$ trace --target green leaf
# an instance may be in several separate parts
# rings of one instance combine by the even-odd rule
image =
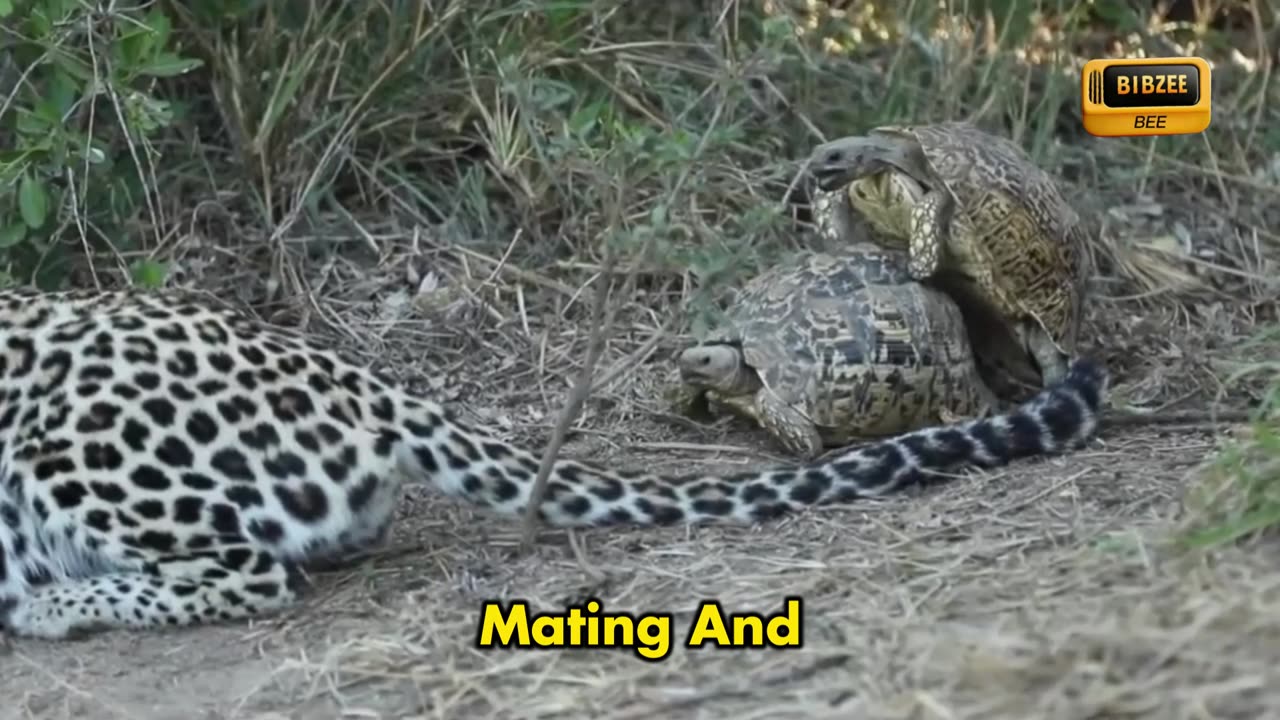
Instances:
[[[37,113],[25,108],[18,108],[15,114],[16,118],[15,129],[24,136],[43,136],[48,134],[53,124],[61,124],[60,119],[53,122]]]
[[[30,16],[28,21],[30,25],[30,34],[35,37],[40,38],[44,38],[51,34],[52,30],[52,23],[45,13],[43,8],[37,8]]]
[[[570,117],[568,122],[570,130],[573,134],[581,138],[587,137],[589,133],[599,127],[601,118],[609,111],[610,105],[605,101],[596,101],[579,108]]]
[[[131,67],[143,62],[163,49],[168,43],[171,30],[170,22],[163,12],[153,8],[140,25],[124,34],[117,40],[123,61]]]
[[[13,13],[14,8],[11,0],[0,0],[0,17],[6,17]]]
[[[139,27],[123,34],[117,39],[118,61],[128,67],[132,67],[138,63],[150,52],[154,35],[150,29],[143,27]]]
[[[94,69],[85,62],[70,54],[65,52],[52,55],[54,64],[73,78],[80,81],[89,86],[92,82],[99,82],[94,75]]]
[[[52,125],[59,126],[63,125],[63,116],[72,106],[76,98],[77,92],[76,84],[70,75],[56,66],[49,66],[50,75],[45,92],[36,106],[38,114]]]
[[[152,61],[137,68],[136,73],[160,77],[171,77],[183,74],[203,65],[202,60],[195,58],[183,58],[173,53],[159,53]]]
[[[27,227],[21,223],[14,223],[14,224],[0,230],[0,249],[5,249],[16,246],[26,237]]]
[[[21,181],[18,193],[19,210],[24,221],[30,229],[39,228],[45,221],[48,210],[48,196],[43,184],[31,174],[26,174]]]
[[[134,263],[131,269],[131,274],[135,283],[149,289],[155,289],[163,286],[167,273],[165,264],[150,260],[142,260]]]
[[[155,47],[162,48],[168,44],[171,32],[171,23],[168,16],[161,10],[153,7],[146,17],[144,23],[151,31]]]

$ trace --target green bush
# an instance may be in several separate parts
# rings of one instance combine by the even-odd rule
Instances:
[[[138,240],[125,224],[145,208],[154,217],[164,200],[156,195],[159,151],[153,143],[175,120],[175,109],[162,93],[161,79],[178,76],[197,68],[201,62],[175,52],[170,18],[156,7],[99,13],[92,5],[71,0],[0,0],[0,15],[6,23],[2,52],[7,61],[0,71],[9,88],[0,117],[0,279],[5,284],[33,280],[42,287],[60,287],[67,270],[66,253],[74,247],[127,253],[137,247]],[[145,276],[147,264],[135,266]]]
[[[851,33],[850,20],[822,11],[762,3],[728,4],[728,16],[711,8],[561,0],[347,3],[230,0],[196,3],[163,2],[99,14],[72,0],[21,0],[5,7],[11,28],[4,37],[17,90],[0,115],[7,151],[0,175],[1,251],[13,280],[56,287],[86,249],[159,281],[154,265],[139,265],[192,207],[213,197],[272,239],[286,235],[297,221],[330,213],[396,216],[457,229],[456,243],[505,243],[517,227],[527,235],[530,263],[597,252],[605,196],[624,186],[628,225],[643,215],[653,251],[647,261],[656,273],[691,267],[701,279],[733,277],[795,242],[779,208],[797,159],[822,133],[885,121],[955,114],[963,106],[991,105],[1017,124],[1041,115],[1033,130],[1040,148],[1073,88],[1052,73],[1031,109],[1021,87],[995,92],[990,81],[1010,60],[962,45],[939,57],[936,46],[914,46],[902,29],[939,22],[935,12],[922,6],[903,19],[870,5],[867,19],[897,32]],[[876,54],[874,47],[895,48],[887,68],[873,68],[852,52]]]

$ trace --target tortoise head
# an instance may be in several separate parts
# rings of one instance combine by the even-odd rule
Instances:
[[[807,163],[808,171],[823,191],[831,191],[845,186],[855,180],[877,174],[896,167],[894,160],[898,152],[894,144],[879,136],[849,136],[818,145],[811,153]]]
[[[689,385],[716,391],[724,395],[735,395],[754,391],[761,384],[755,371],[747,365],[742,347],[727,343],[713,343],[694,346],[683,351],[676,361],[682,381]]]
[[[819,145],[812,150],[806,168],[822,190],[829,191],[843,187],[856,180],[878,175],[908,176],[917,182],[929,182],[933,176],[930,164],[917,138],[909,129],[886,127],[878,128],[863,136],[847,136]]]

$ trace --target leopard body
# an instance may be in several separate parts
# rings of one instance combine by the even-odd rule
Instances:
[[[0,626],[12,635],[58,639],[110,628],[153,628],[249,618],[286,608],[299,600],[304,568],[333,561],[385,539],[405,478],[509,516],[525,512],[538,467],[539,457],[455,418],[444,406],[337,354],[327,345],[182,292],[75,291],[52,294],[12,289],[0,293]],[[760,522],[809,507],[890,493],[966,464],[992,466],[1030,455],[1061,452],[1082,445],[1094,430],[1107,385],[1106,369],[1081,358],[1064,379],[1007,414],[917,431],[798,465],[720,475],[667,476],[605,468],[573,460],[557,460],[538,513],[551,526],[664,525],[710,521]]]

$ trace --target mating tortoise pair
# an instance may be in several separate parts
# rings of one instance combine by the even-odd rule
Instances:
[[[753,279],[742,291],[723,324],[709,339],[684,351],[678,359],[681,381],[675,401],[691,414],[711,400],[756,420],[793,454],[814,458],[826,446],[846,444],[858,438],[896,434],[930,424],[982,416],[996,409],[1001,400],[990,388],[1049,384],[1063,376],[1076,343],[1082,307],[1084,241],[1080,221],[1051,178],[1014,143],[963,123],[877,128],[865,136],[845,137],[815,148],[808,167],[820,190],[812,203],[821,233],[846,245],[838,255],[810,253]],[[874,242],[854,242],[860,230]]]

